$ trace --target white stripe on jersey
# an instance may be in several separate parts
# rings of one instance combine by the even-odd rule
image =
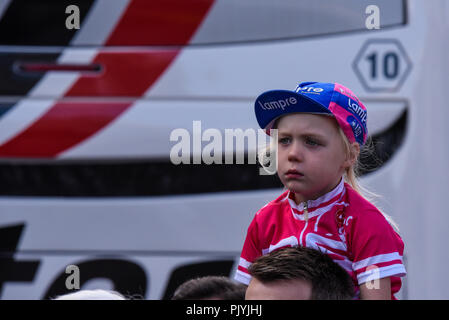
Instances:
[[[327,238],[315,233],[308,233],[306,236],[306,246],[309,247],[316,248],[314,249],[320,250],[321,248],[322,247],[318,245],[318,243],[323,244],[333,249],[342,251],[346,252],[347,250],[347,246],[341,241],[339,241]]]
[[[273,251],[281,247],[287,246],[289,245],[293,247],[296,246],[298,246],[298,240],[295,236],[291,236],[283,239],[278,242],[278,243],[274,245],[270,245],[269,248],[263,249],[262,250],[262,254],[264,255]]]
[[[252,277],[250,275],[239,270],[237,270],[235,274],[234,279],[244,284],[248,285]]]
[[[341,194],[341,195],[339,199],[341,199],[345,193],[344,180],[343,178],[342,178],[336,188],[335,188],[330,192],[314,200],[309,200],[308,203],[308,207],[311,208],[317,207],[321,204],[329,201],[333,198],[339,194]]]
[[[402,263],[402,256],[400,256],[398,252],[392,252],[394,253],[384,254],[378,255],[370,257],[360,261],[353,263],[353,269],[356,271],[360,269],[365,268],[371,265],[387,262],[395,260],[400,260]]]
[[[406,271],[404,265],[400,264],[396,264],[378,268],[373,268],[357,275],[357,279],[359,284],[360,285],[366,282],[384,278],[393,276],[398,277],[402,277],[406,275]]]
[[[250,262],[243,258],[240,258],[239,262],[239,266],[241,266],[246,269],[248,269],[251,264]]]
[[[322,252],[326,254],[333,254],[343,258],[342,260],[336,259],[332,259],[348,272],[353,272],[352,267],[353,263],[348,257],[343,255],[339,253],[334,252],[318,244],[322,244],[329,248],[345,252],[347,252],[347,247],[345,243],[324,237],[318,234],[313,233],[309,233],[306,237],[306,246]]]

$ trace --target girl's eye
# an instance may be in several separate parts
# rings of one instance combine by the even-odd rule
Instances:
[[[280,144],[284,144],[284,145],[289,143],[291,141],[290,138],[286,137],[282,137],[284,138],[280,138],[279,141]]]
[[[305,141],[307,145],[312,146],[318,146],[320,145],[319,142],[318,142],[315,140],[311,138],[306,138],[306,140]]]

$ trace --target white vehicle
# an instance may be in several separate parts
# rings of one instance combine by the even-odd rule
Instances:
[[[248,226],[256,210],[282,192],[277,176],[260,175],[257,164],[173,164],[170,160],[172,130],[182,128],[193,134],[193,121],[201,121],[201,129],[258,129],[253,110],[255,97],[269,89],[292,89],[301,81],[339,82],[352,89],[368,108],[368,127],[380,161],[361,158],[367,168],[361,182],[382,196],[378,204],[398,222],[405,245],[405,264],[408,272],[398,299],[448,299],[446,270],[449,254],[445,248],[448,220],[445,212],[449,178],[448,109],[444,100],[448,75],[449,2],[445,0],[342,0],[218,0],[214,1],[114,0],[33,1],[1,0],[0,9],[0,270],[6,270],[0,277],[0,299],[46,299],[76,289],[113,289],[125,294],[138,294],[147,299],[169,299],[177,285],[195,276],[216,274],[233,276]],[[192,158],[202,151],[192,147]],[[246,146],[244,155],[255,151]]]

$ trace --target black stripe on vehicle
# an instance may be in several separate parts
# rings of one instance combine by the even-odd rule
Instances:
[[[68,29],[66,26],[66,20],[71,14],[66,12],[66,8],[70,5],[77,5],[80,11],[80,24],[82,27],[82,22],[95,0],[13,0],[5,11],[0,22],[0,45],[51,46],[65,46],[69,44],[72,38],[76,33],[77,29]]]
[[[18,282],[22,284],[25,283],[30,284],[34,281],[40,262],[37,260],[18,260],[13,256],[16,251],[25,227],[25,224],[21,223],[20,224],[0,227],[0,296],[2,295],[2,291],[4,283]]]
[[[259,168],[256,164],[222,165],[215,164],[207,165],[174,165],[169,161],[160,161],[158,162],[123,163],[55,164],[0,164],[0,171],[0,195],[49,196],[80,197],[127,196],[156,196],[180,194],[189,194],[251,190],[282,187],[277,176],[259,176]]]

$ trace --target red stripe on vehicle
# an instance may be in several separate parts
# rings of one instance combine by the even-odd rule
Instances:
[[[54,157],[66,150],[73,147],[104,128],[133,104],[131,103],[80,103],[58,102],[27,129],[0,147],[0,156],[7,157]],[[106,45],[144,45],[149,43],[162,45],[176,43],[180,45],[188,43],[210,8],[214,0],[196,0],[192,1],[176,0],[160,0],[156,1],[138,0],[133,0],[128,7],[108,39]],[[180,49],[154,50],[129,52],[125,50],[121,52],[101,52],[93,59],[92,63],[101,65],[102,72],[95,74],[82,74],[64,96],[120,96],[139,97],[154,84],[161,75],[175,59]]]
[[[0,156],[12,157],[45,157],[54,156],[72,146],[82,141],[102,129],[129,107],[132,103],[90,103],[58,102],[37,121],[29,128],[11,140],[0,147]]]
[[[116,27],[114,32],[110,35],[106,42],[106,46],[133,45],[182,45],[187,44],[213,4],[214,0],[151,0],[133,0],[129,5],[125,13],[120,20]]]
[[[178,50],[172,50],[168,51],[121,52],[100,52],[91,63],[101,65],[103,70],[100,74],[84,75],[77,80],[71,88],[67,91],[66,96],[119,96],[140,97],[159,77],[168,67],[177,55]]]

